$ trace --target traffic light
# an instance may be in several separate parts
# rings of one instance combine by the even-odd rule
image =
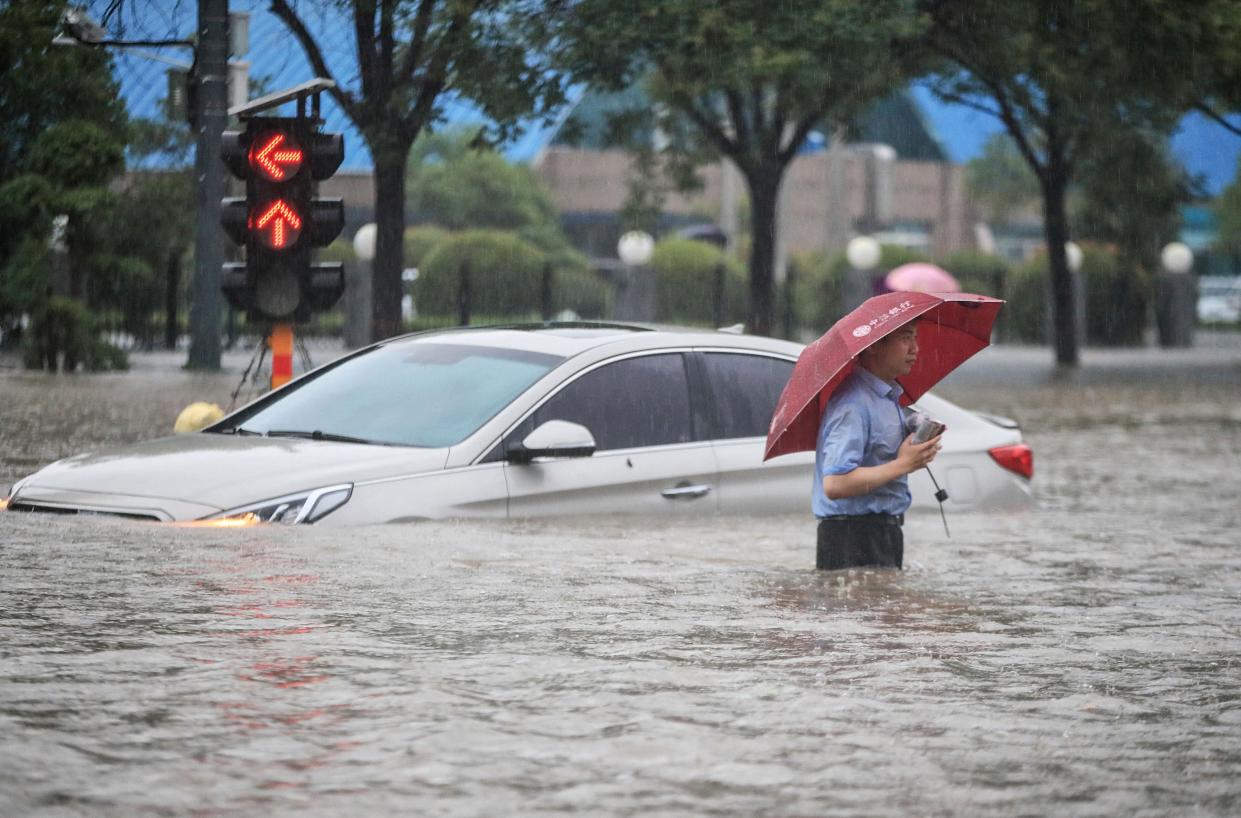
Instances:
[[[344,219],[343,199],[315,197],[316,183],[333,175],[345,157],[342,134],[320,132],[309,120],[294,118],[256,117],[249,119],[245,131],[230,131],[223,134],[222,158],[234,175],[246,182],[246,197],[222,200],[222,225],[234,242],[246,248],[246,262],[224,264],[221,287],[233,308],[247,311],[250,320],[306,321],[312,312],[329,309],[338,300],[344,289],[344,272],[342,263],[312,263],[312,249],[329,244],[342,231]]]

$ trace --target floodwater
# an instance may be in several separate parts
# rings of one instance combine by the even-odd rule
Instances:
[[[914,516],[906,526],[906,571],[815,573],[809,516],[668,522],[615,519],[507,523],[451,522],[356,529],[183,529],[104,519],[0,514],[0,815],[630,815],[635,816],[1234,815],[1241,811],[1241,354],[1214,352],[1208,366],[1146,350],[1146,360],[1101,356],[1071,378],[1056,378],[1044,364],[1049,352],[987,352],[937,391],[965,405],[1018,418],[1036,452],[1038,510],[1022,514],[955,516],[948,540],[936,515]],[[203,378],[141,363],[134,373],[74,379],[0,372],[0,484],[57,457],[107,442],[163,434],[182,405],[199,398],[227,401],[238,374]]]

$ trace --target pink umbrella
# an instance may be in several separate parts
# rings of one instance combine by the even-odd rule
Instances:
[[[951,274],[936,265],[925,263],[908,263],[892,269],[883,280],[888,291],[931,293],[940,292],[961,292],[961,286]]]

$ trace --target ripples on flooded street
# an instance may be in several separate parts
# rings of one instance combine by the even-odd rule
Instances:
[[[1127,377],[990,384],[985,361],[975,377],[937,390],[962,405],[1016,417],[1035,450],[1038,510],[1018,515],[954,515],[948,540],[936,514],[907,522],[906,572],[814,573],[812,520],[807,516],[646,522],[624,518],[502,523],[452,522],[353,529],[186,529],[95,518],[0,514],[0,815],[691,815],[1235,815],[1241,807],[1241,502],[1241,369],[1219,378]],[[100,444],[161,435],[184,404],[202,398],[226,401],[237,377],[140,370],[128,374],[59,379],[0,371],[0,485],[53,459]]]

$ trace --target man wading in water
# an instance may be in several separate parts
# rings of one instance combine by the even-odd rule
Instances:
[[[816,568],[826,570],[871,566],[901,568],[903,555],[902,519],[911,502],[906,475],[928,465],[940,450],[942,434],[918,445],[906,431],[905,414],[898,402],[904,390],[895,380],[911,371],[918,354],[916,322],[899,328],[857,355],[857,368],[831,396],[820,425],[816,457],[816,480],[811,504],[818,523]]]

